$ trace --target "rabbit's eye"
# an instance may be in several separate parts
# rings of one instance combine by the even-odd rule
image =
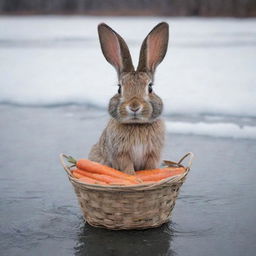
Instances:
[[[148,88],[148,92],[151,93],[152,93],[153,89],[152,86],[154,85],[151,83],[149,83]]]
[[[121,86],[122,85],[118,84],[119,89],[118,87],[118,93],[121,94]]]

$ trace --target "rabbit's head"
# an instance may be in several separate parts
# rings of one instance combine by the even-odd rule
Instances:
[[[161,98],[155,94],[153,87],[155,70],[158,65],[163,59],[166,53],[168,45],[168,24],[163,22],[157,25],[148,35],[143,42],[141,47],[138,67],[136,71],[134,68],[129,50],[123,38],[108,26],[102,23],[98,27],[99,37],[102,51],[107,61],[114,66],[118,74],[118,92],[111,99],[109,103],[109,114],[121,123],[148,123],[152,122],[159,117],[162,112],[163,106]]]

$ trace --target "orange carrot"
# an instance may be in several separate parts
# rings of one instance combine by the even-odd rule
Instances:
[[[128,185],[137,184],[137,182],[132,181],[124,179],[112,177],[107,175],[95,173],[90,172],[79,169],[77,169],[76,172],[77,173],[82,176],[87,177],[100,181],[110,184],[115,185],[113,184],[124,185]]]
[[[74,171],[71,171],[73,177],[77,178],[78,179],[85,177],[85,176],[80,174],[80,173],[77,172],[77,170],[72,170]]]
[[[109,185],[107,183],[100,181],[92,179],[88,177],[83,177],[78,180],[80,181],[91,184],[105,185]]]
[[[143,181],[158,181],[166,178],[171,177],[182,174],[184,173],[186,169],[182,167],[178,168],[174,169],[176,170],[171,170],[167,168],[151,170],[140,171],[136,172],[136,176],[140,178]],[[151,174],[152,170],[154,172]]]
[[[81,181],[82,181],[86,183],[93,184],[97,184],[106,185],[107,183],[100,181],[87,177],[86,177],[82,175],[78,172],[76,171],[78,170],[73,170],[72,173],[73,176]]]
[[[172,172],[177,170],[184,169],[183,167],[164,167],[166,168],[161,168],[146,170],[142,170],[136,171],[136,175],[148,175],[159,174],[165,172]]]
[[[141,181],[139,178],[134,175],[129,175],[105,165],[103,165],[99,163],[85,159],[75,160],[74,158],[70,157],[66,157],[70,163],[71,163],[75,164],[78,169],[84,170],[88,172],[96,173],[122,179],[128,180],[133,182],[140,183]]]

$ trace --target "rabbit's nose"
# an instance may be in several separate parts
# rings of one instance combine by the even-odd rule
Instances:
[[[137,105],[131,105],[129,106],[129,110],[135,113],[139,111],[141,108],[141,106],[136,104]]]
[[[140,109],[139,105],[138,107],[129,107],[131,111],[136,112]]]

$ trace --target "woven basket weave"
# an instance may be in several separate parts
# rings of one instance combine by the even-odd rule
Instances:
[[[166,165],[173,166],[184,166],[180,164],[186,157],[190,156],[189,164],[184,174],[165,179],[153,184],[134,185],[126,186],[106,186],[102,185],[86,184],[71,176],[70,168],[64,162],[63,154],[60,155],[61,162],[68,175],[68,177],[73,186],[83,213],[85,220],[91,225],[97,227],[102,227],[113,230],[130,229],[143,229],[157,227],[169,221],[179,190],[189,172],[193,155],[192,153],[188,153],[178,162],[164,161]]]

